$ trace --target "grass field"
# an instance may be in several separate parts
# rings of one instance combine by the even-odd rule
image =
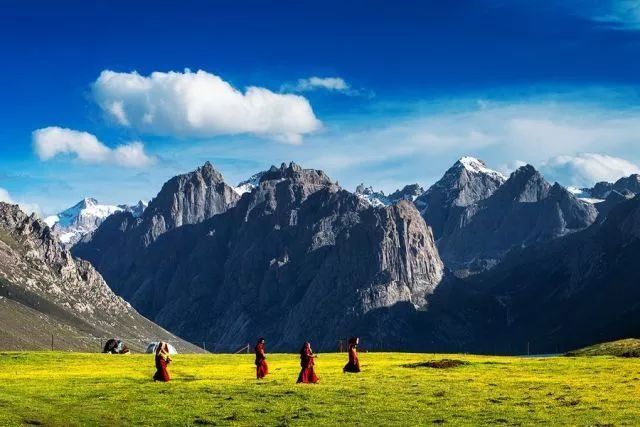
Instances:
[[[636,425],[640,420],[640,359],[597,357],[526,358],[420,354],[372,353],[361,355],[362,373],[358,375],[341,374],[346,354],[321,354],[317,360],[318,385],[297,385],[298,360],[296,355],[274,354],[268,356],[271,373],[264,381],[255,381],[252,355],[176,355],[170,369],[174,381],[164,384],[152,382],[153,357],[148,355],[115,356],[111,355],[33,352],[29,353],[0,353],[0,425],[121,425],[126,424],[149,425],[423,425],[433,424],[467,425],[490,424],[521,425]],[[458,359],[469,363],[454,368],[438,369],[405,365],[444,358]]]

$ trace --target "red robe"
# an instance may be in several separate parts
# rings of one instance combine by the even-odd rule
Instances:
[[[301,354],[301,371],[298,378],[297,383],[315,383],[319,380],[314,371],[314,357],[309,349],[305,349]]]
[[[343,372],[347,372],[356,373],[360,372],[360,368],[357,350],[355,345],[350,345],[348,350],[349,356],[349,360],[347,364],[343,367]]]
[[[256,373],[257,379],[261,379],[265,377],[268,373],[268,366],[266,362],[266,358],[264,344],[258,343],[255,347],[255,351],[256,359],[255,357]]]
[[[170,382],[170,376],[167,370],[167,366],[171,359],[164,355],[156,354],[155,359],[156,372],[153,377],[154,381]]]

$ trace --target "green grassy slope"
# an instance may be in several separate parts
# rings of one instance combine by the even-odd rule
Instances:
[[[607,356],[630,357],[640,357],[640,339],[635,339],[632,338],[598,344],[577,350],[573,351],[567,353],[567,356]]]
[[[176,355],[170,370],[175,380],[166,384],[152,383],[153,357],[148,355],[114,356],[96,354],[44,353],[0,353],[0,425],[36,424],[57,425],[120,425],[124,424],[159,425],[322,425],[423,425],[435,423],[459,424],[559,425],[635,424],[640,417],[640,360],[616,358],[530,358],[382,353],[361,354],[363,372],[358,375],[344,375],[341,370],[346,354],[321,354],[317,361],[317,370],[321,380],[318,385],[295,385],[299,364],[296,355],[269,355],[271,373],[264,382],[255,381],[251,355]],[[445,358],[469,362],[453,368],[405,367],[410,364]]]

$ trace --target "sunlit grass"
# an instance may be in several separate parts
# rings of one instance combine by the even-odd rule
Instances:
[[[153,357],[148,355],[113,356],[94,354],[55,353],[1,353],[0,358],[0,425],[34,424],[59,425],[96,425],[149,424],[172,425],[198,424],[223,425],[422,425],[434,423],[463,424],[558,425],[637,424],[640,417],[640,360],[604,357],[588,358],[550,358],[546,359],[455,355],[372,353],[360,355],[363,371],[360,375],[343,374],[341,370],[347,354],[321,354],[316,363],[320,382],[316,385],[295,385],[299,368],[297,355],[273,354],[268,356],[270,374],[265,381],[254,380],[253,355],[176,355],[170,369],[173,381],[167,384],[153,383]],[[448,369],[403,366],[408,364],[443,358],[462,360],[470,363]]]

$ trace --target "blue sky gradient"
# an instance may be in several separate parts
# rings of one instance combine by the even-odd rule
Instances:
[[[413,181],[428,187],[461,155],[481,157],[489,166],[506,172],[527,161],[542,169],[547,177],[567,185],[585,185],[637,171],[640,158],[637,139],[640,134],[640,2],[628,0],[536,2],[532,1],[465,0],[454,2],[427,1],[213,2],[186,0],[175,6],[169,2],[71,1],[57,2],[5,1],[0,16],[1,99],[0,116],[0,194],[29,206],[38,205],[41,214],[54,213],[89,195],[107,203],[128,203],[154,196],[167,178],[211,160],[232,184],[274,163],[293,160],[307,167],[322,168],[349,190],[362,181],[386,192]],[[116,122],[98,104],[92,85],[104,70],[148,76],[154,72],[182,72],[186,69],[214,74],[241,91],[252,85],[277,93],[296,93],[308,102],[322,127],[301,133],[301,142],[293,145],[265,132],[200,133],[156,131]],[[68,153],[44,159],[34,150],[33,131],[51,126],[91,133],[109,149],[138,140],[153,162],[129,168],[115,161],[85,162]],[[298,80],[312,77],[344,79],[349,89],[301,89]]]

